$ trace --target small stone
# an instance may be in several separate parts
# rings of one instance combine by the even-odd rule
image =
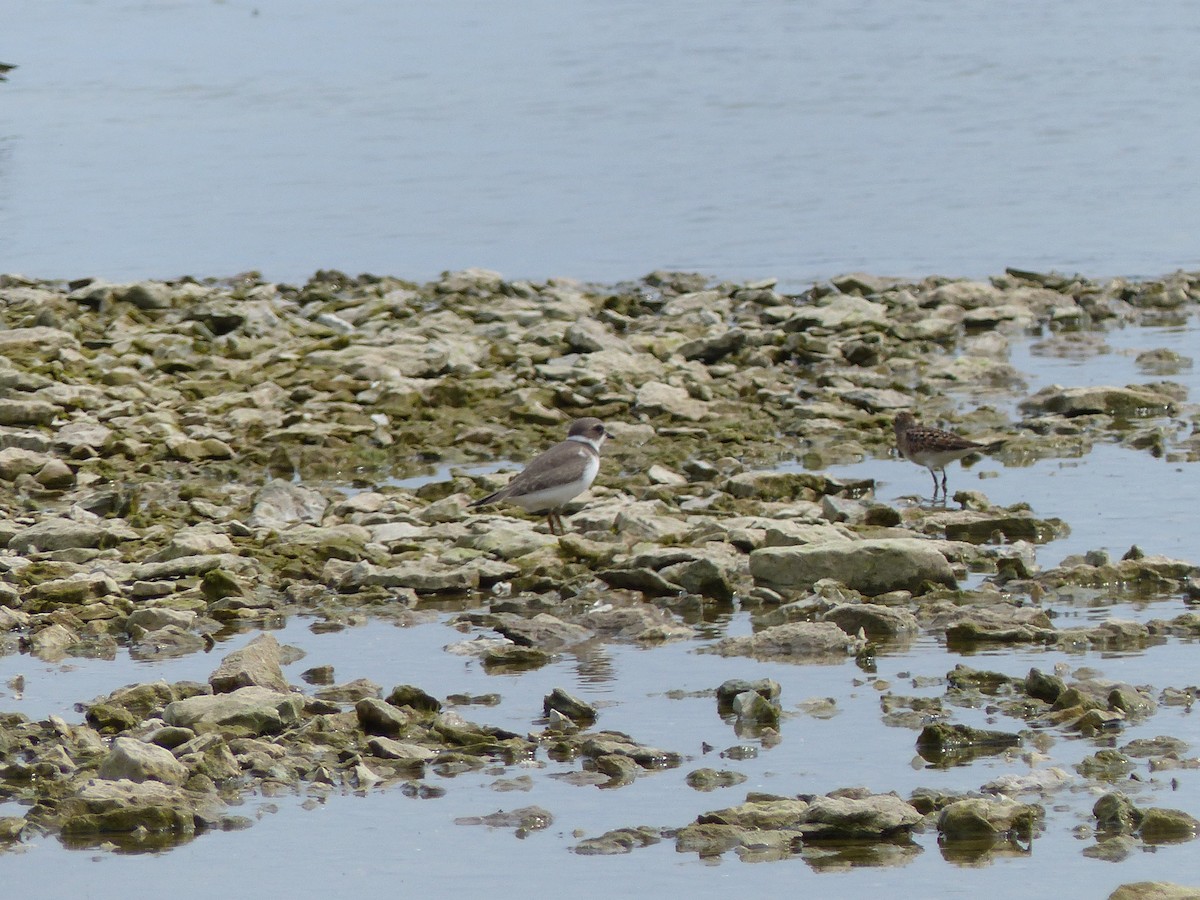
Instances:
[[[687,484],[688,482],[686,477],[667,468],[658,464],[654,464],[647,471],[647,476],[652,483],[670,486],[682,486]]]
[[[1097,822],[1097,828],[1103,832],[1121,834],[1130,834],[1136,831],[1142,819],[1142,813],[1124,793],[1115,791],[1104,794],[1093,806],[1092,813]]]
[[[548,715],[553,709],[578,724],[593,724],[597,718],[597,712],[595,707],[577,698],[560,688],[554,688],[552,692],[544,698],[544,715]]]
[[[696,422],[708,416],[708,406],[705,402],[692,398],[686,389],[654,381],[648,381],[637,390],[636,403],[638,408],[652,414],[665,414],[673,418]]]
[[[1066,688],[1065,682],[1057,676],[1043,673],[1035,667],[1031,669],[1026,677],[1024,686],[1027,694],[1031,697],[1053,704],[1055,703]]]
[[[386,702],[396,707],[407,707],[418,712],[439,712],[442,708],[441,702],[421,689],[411,685],[399,685],[392,689]]]
[[[8,447],[0,451],[0,479],[7,481],[14,481],[19,475],[37,473],[48,463],[49,459],[45,454],[16,447]]]
[[[319,524],[328,505],[324,497],[317,492],[281,479],[274,479],[266,484],[255,496],[253,511],[247,523],[252,527],[286,528],[297,523]]]
[[[336,703],[355,703],[362,699],[369,698],[378,698],[381,693],[381,687],[368,679],[362,678],[348,683],[320,688],[314,694],[317,698]]]
[[[252,685],[265,688],[285,694],[291,688],[281,670],[282,647],[273,635],[264,633],[255,638],[244,647],[227,655],[209,679],[215,693],[229,692]]]
[[[364,698],[355,703],[355,711],[360,725],[366,733],[396,738],[408,727],[411,717],[408,713],[388,702],[374,698]]]
[[[686,783],[695,790],[707,792],[721,788],[734,786],[746,781],[748,777],[740,773],[728,770],[717,770],[709,768],[701,768],[687,774]]]
[[[743,679],[730,679],[722,683],[716,690],[716,694],[719,708],[727,712],[732,711],[732,703],[739,695],[749,692],[756,692],[766,699],[773,701],[778,700],[781,695],[781,686],[777,681],[767,678],[763,678],[751,681]]]

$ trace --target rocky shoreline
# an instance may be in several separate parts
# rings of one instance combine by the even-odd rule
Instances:
[[[931,277],[918,283],[852,274],[788,295],[770,281],[737,285],[671,272],[616,286],[511,281],[471,269],[425,284],[320,271],[303,288],[269,283],[252,274],[230,279],[126,284],[45,282],[0,275],[0,618],[7,649],[50,661],[78,657],[159,659],[196,653],[302,613],[333,629],[373,616],[414,624],[448,615],[470,637],[448,648],[500,673],[535,669],[583,642],[695,642],[701,652],[802,663],[869,657],[878,648],[933,633],[948,645],[1134,649],[1200,634],[1200,614],[1060,628],[1056,599],[1084,590],[1192,597],[1194,564],[1132,552],[1119,561],[1097,552],[1042,570],[1035,549],[1069,525],[952,485],[949,504],[878,502],[871,485],[822,475],[828,466],[889,452],[894,414],[905,408],[969,434],[1005,438],[1000,461],[1076,455],[1104,440],[1183,462],[1200,456],[1199,440],[1162,426],[1162,416],[1198,421],[1184,387],[1165,379],[1191,362],[1160,351],[1138,362],[1153,378],[1141,384],[1024,392],[1023,377],[1007,360],[1009,341],[1032,334],[1067,354],[1108,325],[1181,322],[1200,301],[1200,274],[1106,282],[1012,270],[985,283]],[[0,836],[12,846],[46,833],[72,846],[166,847],[209,829],[245,826],[228,801],[261,790],[337,791],[387,785],[437,795],[439,775],[537,757],[579,761],[578,781],[616,786],[689,759],[604,728],[594,708],[558,691],[524,734],[472,721],[433,686],[337,682],[318,664],[295,686],[282,673],[295,652],[266,633],[223,659],[207,682],[143,683],[83,703],[82,721],[0,714],[0,793],[28,810],[0,820]],[[617,853],[669,838],[686,851],[772,859],[845,844],[883,865],[904,857],[922,829],[965,856],[1021,851],[1044,825],[1043,798],[1075,778],[1096,789],[1094,853],[1116,859],[1136,845],[1192,839],[1198,823],[1185,811],[1137,804],[1114,786],[1114,773],[1200,765],[1166,737],[1159,745],[1100,749],[1077,772],[960,795],[870,793],[851,784],[826,796],[760,796],[682,822],[641,825],[581,840],[577,853]],[[916,752],[937,766],[1021,748],[1034,730],[1105,736],[1197,695],[1190,685],[1137,686],[1034,669],[1022,680],[948,662],[944,698],[885,697],[888,723],[913,729]],[[577,415],[599,415],[613,433],[595,487],[571,506],[566,536],[510,509],[467,509],[531,454],[557,440]],[[712,685],[720,711],[757,742],[778,739],[778,685]],[[749,610],[755,633],[705,641],[698,609]],[[952,724],[955,705],[993,703],[1010,724],[995,734]],[[532,806],[488,823],[537,830],[553,816]],[[736,770],[696,769],[697,787],[737,784]],[[1017,397],[1022,419],[1013,423],[995,407]]]

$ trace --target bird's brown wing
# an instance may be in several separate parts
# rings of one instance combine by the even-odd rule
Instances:
[[[575,442],[571,442],[564,447],[555,447],[554,453],[548,452],[537,458],[524,470],[515,477],[503,491],[507,496],[536,493],[579,478],[584,474],[592,456],[587,448]]]
[[[484,506],[513,496],[531,494],[557,486],[566,481],[573,481],[583,475],[591,458],[590,450],[577,442],[570,441],[557,445],[536,458],[504,487],[490,495],[471,503],[471,507]]]
[[[915,427],[907,430],[906,434],[911,445],[917,446],[922,449],[934,451],[952,451],[976,449],[983,449],[984,445],[961,437],[951,432],[940,429],[927,427]]]

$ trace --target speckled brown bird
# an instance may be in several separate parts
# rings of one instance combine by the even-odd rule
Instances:
[[[973,453],[987,452],[1000,446],[1002,441],[984,444],[969,440],[949,431],[919,424],[910,412],[902,412],[895,417],[894,426],[897,449],[904,458],[925,467],[930,471],[934,485],[933,501],[938,500],[939,486],[937,471],[941,471],[940,489],[942,500],[946,500],[946,465]]]

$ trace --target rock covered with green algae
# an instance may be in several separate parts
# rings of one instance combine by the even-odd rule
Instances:
[[[1107,834],[1137,834],[1147,844],[1179,843],[1195,839],[1200,829],[1200,820],[1181,810],[1156,807],[1137,807],[1124,793],[1110,792],[1099,798],[1093,808],[1093,814],[1101,831]]]
[[[1039,804],[1028,804],[1006,799],[968,798],[950,803],[941,810],[937,822],[938,832],[946,842],[993,842],[1003,840],[1015,840],[1027,843],[1032,839],[1045,815],[1044,808]]]
[[[915,325],[942,316],[941,342],[967,341],[961,313],[995,308],[979,298],[1007,297],[1040,322],[1075,307],[1084,316],[1132,314],[1129,285],[1046,284],[1026,273],[1011,273],[989,285],[933,279],[918,283],[843,278],[798,295],[781,294],[771,285],[703,284],[694,277],[660,272],[638,284],[596,289],[568,282],[508,282],[494,274],[471,269],[426,285],[322,271],[302,288],[241,279],[131,285],[36,283],[9,276],[0,285],[8,304],[8,398],[38,412],[11,416],[13,450],[64,464],[75,481],[33,487],[14,469],[14,490],[39,492],[39,503],[77,510],[70,521],[48,516],[12,528],[8,545],[26,558],[58,554],[64,568],[112,556],[107,582],[84,589],[67,572],[53,584],[30,569],[18,576],[33,590],[23,612],[69,607],[84,618],[60,622],[34,645],[43,655],[83,652],[101,630],[122,641],[132,604],[150,601],[195,615],[138,650],[149,655],[192,651],[182,633],[215,631],[214,622],[254,622],[294,604],[331,599],[287,580],[318,578],[348,603],[422,593],[469,592],[513,579],[524,588],[545,584],[570,560],[533,528],[517,541],[461,535],[470,483],[425,506],[398,490],[369,510],[289,480],[297,471],[320,478],[330,453],[376,471],[416,455],[462,460],[519,453],[530,441],[557,437],[576,405],[608,415],[630,440],[613,442],[634,498],[657,485],[640,472],[685,469],[704,444],[751,461],[792,452],[793,416],[807,439],[824,447],[878,445],[890,440],[882,414],[906,399],[886,399],[869,367],[887,356],[923,367]],[[645,508],[619,493],[603,515],[606,488],[598,485],[581,526],[675,543],[688,557],[612,554],[603,575],[615,586],[651,594],[693,593],[726,602],[749,591],[751,568],[762,586],[785,587],[785,575],[764,571],[769,554],[782,554],[744,528],[731,533],[720,552],[677,512],[687,500],[772,515],[844,490],[819,474],[746,470],[674,485],[689,492]],[[866,592],[949,582],[944,569],[867,585],[857,567],[808,575],[842,576]],[[21,311],[51,313],[56,327],[30,326]],[[819,409],[840,423],[825,432],[805,411]],[[224,446],[229,452],[181,453],[183,444]],[[265,469],[281,476],[259,488],[247,473]],[[836,364],[839,379],[823,383],[819,374]],[[181,465],[191,476],[182,488],[173,476]],[[868,554],[869,543],[836,551]],[[817,326],[821,340],[796,341]],[[37,633],[47,625],[36,619],[22,625]],[[745,556],[746,535],[761,563]],[[482,555],[467,559],[459,551],[473,546]],[[132,485],[123,495],[106,485]]]
[[[923,820],[922,814],[901,798],[891,794],[872,794],[862,789],[846,789],[823,796],[789,798],[750,794],[744,804],[702,814],[692,823],[679,830],[676,836],[676,849],[680,852],[696,852],[703,856],[716,855],[735,848],[740,851],[770,849],[785,853],[794,852],[807,843],[851,841],[907,841],[912,832]]]
[[[1188,886],[1165,882],[1138,882],[1122,885],[1113,891],[1109,896],[1108,900],[1200,900],[1200,887]]]

